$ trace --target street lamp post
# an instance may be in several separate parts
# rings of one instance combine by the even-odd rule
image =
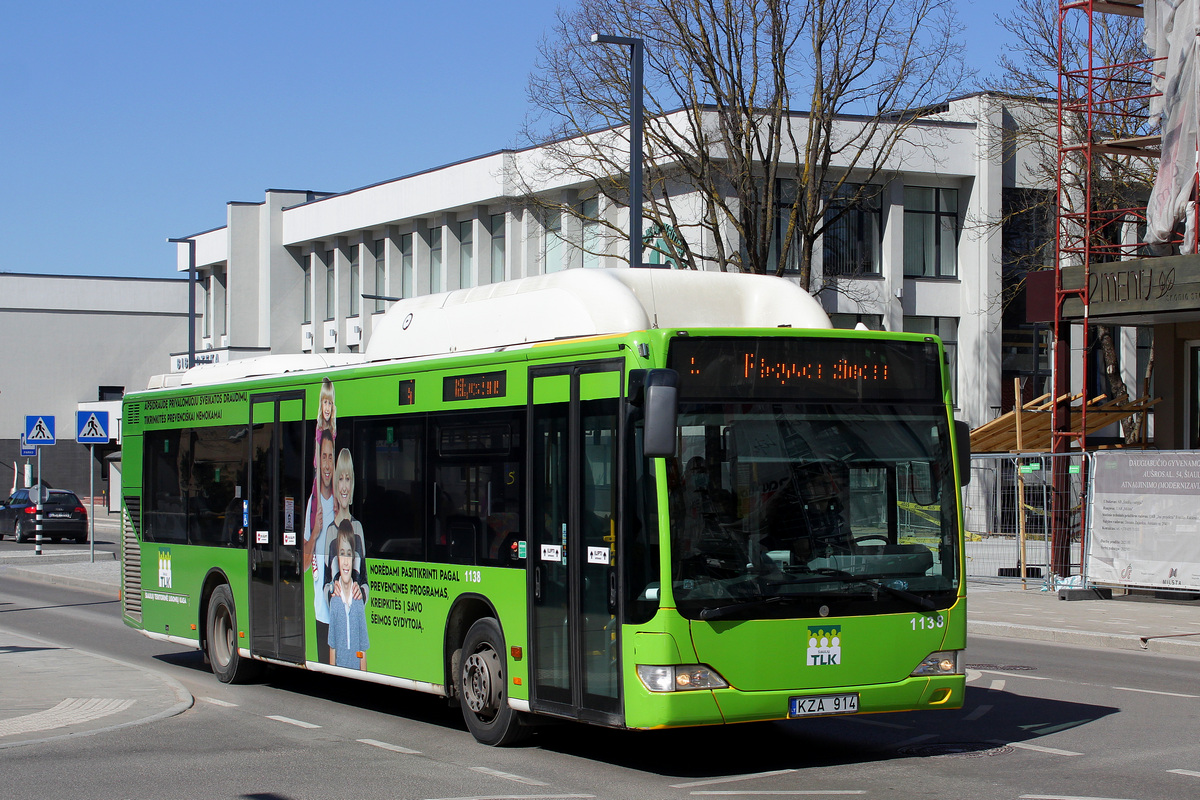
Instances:
[[[643,105],[643,54],[644,44],[642,39],[598,34],[594,33],[591,37],[592,43],[621,45],[631,47],[630,112],[630,155],[629,178],[630,183],[629,228],[630,267],[635,268],[641,267],[642,235]]]
[[[189,323],[188,340],[189,344],[188,355],[188,368],[194,367],[196,350],[195,337],[196,317],[195,296],[196,274],[196,244],[194,239],[187,238],[183,239],[169,238],[167,242],[176,244],[185,243],[189,246],[189,309],[188,313]]]

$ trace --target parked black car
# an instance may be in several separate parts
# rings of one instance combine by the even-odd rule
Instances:
[[[71,538],[80,543],[87,542],[87,511],[75,493],[65,490],[49,489],[47,501],[43,503],[42,536],[56,542],[64,538]],[[11,533],[17,542],[31,541],[36,535],[36,503],[30,498],[30,490],[21,488],[14,491],[10,497],[0,503],[0,537]]]

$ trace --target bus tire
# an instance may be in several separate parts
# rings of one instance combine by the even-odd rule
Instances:
[[[460,705],[466,725],[476,740],[489,746],[508,746],[520,741],[529,733],[521,714],[508,706],[507,672],[503,634],[496,619],[485,617],[476,621],[468,631],[463,643],[459,680]]]
[[[255,665],[240,655],[237,644],[238,640],[235,608],[231,591],[227,585],[222,584],[214,589],[209,601],[206,630],[207,634],[206,651],[212,671],[222,683],[235,683],[244,682],[252,677]]]

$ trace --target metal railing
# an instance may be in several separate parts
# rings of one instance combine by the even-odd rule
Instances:
[[[966,530],[967,577],[1021,580],[1046,580],[1051,572],[1051,541],[1056,492],[1065,493],[1062,506],[1068,510],[1068,528],[1072,531],[1070,546],[1071,574],[1079,574],[1082,564],[1080,538],[1085,454],[1063,454],[1022,453],[1024,454],[972,455],[971,481],[964,489],[964,522]],[[1065,468],[1067,479],[1064,487],[1055,489],[1052,478],[1056,466]]]

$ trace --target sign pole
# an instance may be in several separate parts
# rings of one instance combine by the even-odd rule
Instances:
[[[90,503],[89,526],[89,543],[90,559],[91,563],[95,563],[95,531],[94,522],[95,518],[94,477],[95,464],[94,459],[94,451],[95,445],[89,445],[89,489]]]
[[[35,554],[39,556],[42,555],[42,526],[43,512],[41,476],[41,447],[38,447],[37,458],[37,494],[35,528]]]

